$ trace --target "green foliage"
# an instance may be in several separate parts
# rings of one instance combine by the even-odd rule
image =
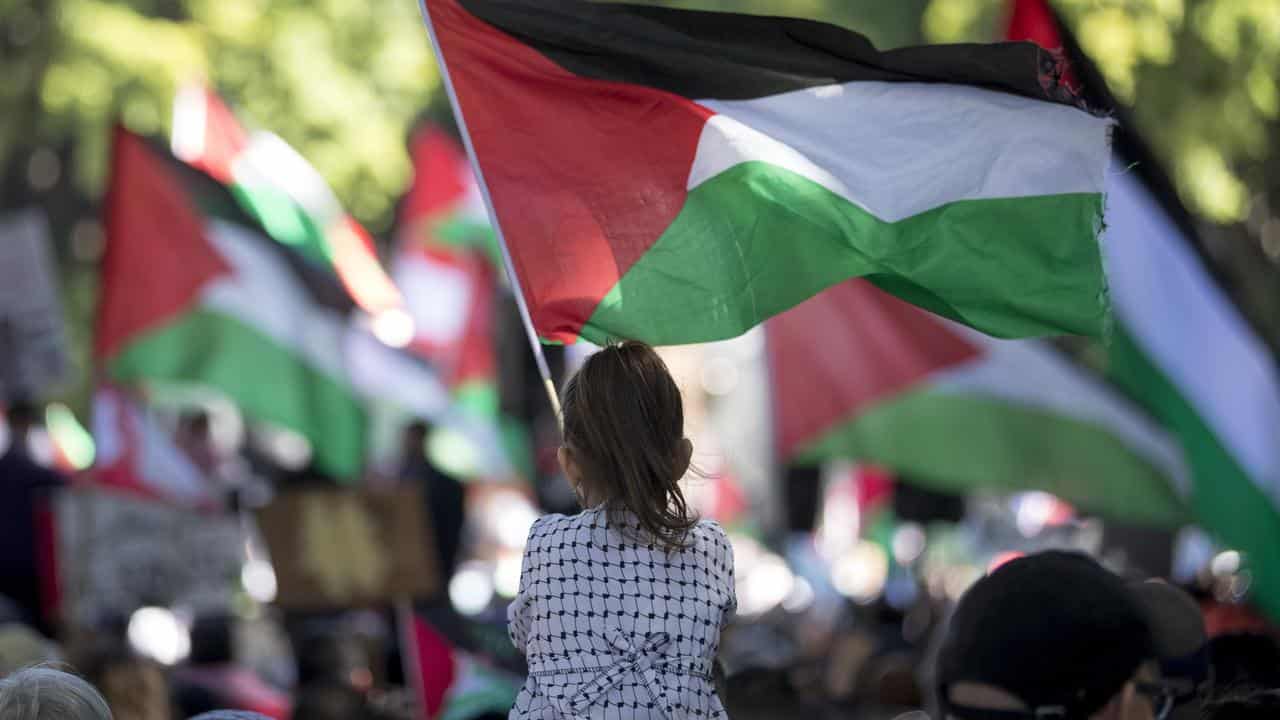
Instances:
[[[279,134],[314,163],[358,218],[381,230],[388,226],[394,202],[410,173],[403,140],[439,81],[416,3],[402,0],[133,0],[56,0],[49,15],[55,26],[56,43],[39,87],[39,107],[19,109],[40,114],[39,139],[55,145],[70,137],[76,146],[76,177],[83,189],[96,196],[105,172],[107,129],[117,116],[135,131],[151,134],[167,133],[173,94],[180,84],[193,79],[210,81],[244,117]]]

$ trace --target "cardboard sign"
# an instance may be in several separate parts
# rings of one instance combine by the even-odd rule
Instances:
[[[439,577],[437,556],[429,529],[420,490],[415,487],[400,487],[390,490],[302,490],[283,493],[258,514],[259,525],[267,543],[278,582],[277,604],[291,609],[314,610],[383,605],[399,600],[429,597],[442,587]]]
[[[0,395],[18,395],[39,396],[67,378],[69,359],[56,273],[49,246],[49,230],[45,217],[38,211],[32,209],[0,217]]]
[[[229,610],[245,558],[242,528],[234,517],[199,513],[109,490],[81,487],[61,491],[55,505],[59,573],[64,587],[64,609],[73,623],[91,625],[112,615],[127,615],[139,607],[153,605],[188,608],[199,613]]]

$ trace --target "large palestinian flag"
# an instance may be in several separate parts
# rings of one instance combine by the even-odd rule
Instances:
[[[225,392],[247,415],[292,429],[309,439],[317,467],[339,477],[351,477],[363,463],[367,420],[361,396],[369,394],[365,379],[378,376],[417,377],[421,382],[400,387],[417,402],[447,403],[442,388],[432,386],[430,374],[414,376],[401,370],[406,358],[398,357],[349,319],[355,303],[333,274],[319,270],[295,250],[270,238],[224,185],[122,129],[116,129],[105,215],[106,237],[94,353],[112,381],[162,381],[203,383]]]
[[[947,492],[1045,490],[1086,509],[1137,522],[1170,526],[1186,519],[1186,509],[1175,488],[1186,485],[1187,473],[1180,450],[1171,438],[1109,388],[1043,342],[998,340],[928,314],[857,278],[830,289],[765,323],[779,458],[797,463],[841,456],[875,463]]]
[[[842,280],[861,275],[902,298],[996,336],[1026,336],[1060,332],[1098,334],[1105,319],[1104,278],[1096,237],[1100,223],[1109,121],[1079,110],[1058,82],[1056,58],[1031,44],[933,46],[878,52],[860,34],[810,21],[564,0],[425,0],[427,18],[537,330],[549,342],[629,337],[663,345],[728,338]]]
[[[1123,108],[1118,109],[1115,168],[1108,183],[1107,240],[1103,244],[1109,270],[1116,322],[1113,341],[1104,347],[1110,379],[1178,439],[1190,469],[1189,498],[1196,522],[1245,554],[1253,577],[1252,589],[1258,602],[1274,618],[1280,618],[1280,371],[1275,354],[1265,345],[1217,281],[1197,237],[1195,225],[1157,161],[1141,139]],[[1041,0],[1019,0],[1011,16],[1010,36],[1055,48],[1063,46],[1084,95],[1110,102],[1104,80]]]

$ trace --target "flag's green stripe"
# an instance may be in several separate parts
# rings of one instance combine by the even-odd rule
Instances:
[[[580,334],[595,343],[622,336],[658,344],[680,344],[733,337],[831,285],[850,277],[867,276],[898,296],[998,337],[1023,337],[1065,332],[1099,336],[1106,316],[1105,285],[1098,243],[1079,239],[1095,237],[1103,199],[1097,194],[1072,194],[958,201],[888,224],[809,179],[765,162],[749,162],[733,167],[693,189],[677,219],[601,301]]]
[[[480,418],[494,419],[498,416],[500,404],[498,389],[495,382],[487,379],[466,380],[453,389],[453,394],[457,405],[462,409]]]
[[[1109,375],[1139,403],[1176,435],[1185,449],[1193,480],[1191,502],[1196,521],[1228,544],[1244,553],[1253,576],[1253,590],[1257,603],[1273,618],[1280,618],[1280,515],[1274,502],[1264,494],[1227,451],[1211,429],[1161,370],[1147,357],[1121,325],[1116,328],[1110,347]]]
[[[229,187],[243,208],[256,218],[270,237],[297,250],[311,261],[326,266],[332,262],[330,249],[322,229],[317,226],[312,216],[296,203],[287,193],[272,186],[249,186],[238,184]]]
[[[284,426],[306,437],[312,445],[313,460],[320,469],[342,479],[354,478],[362,467],[367,420],[363,409],[347,385],[306,365],[299,357],[250,327],[225,314],[197,309],[131,343],[113,359],[109,372],[119,381],[179,381],[205,384],[225,392],[250,417]]]
[[[503,260],[496,234],[489,223],[461,213],[455,213],[432,225],[431,232],[434,240],[445,246],[464,248],[479,248],[496,267],[501,267]]]
[[[1036,489],[1049,492],[1081,507],[1119,519],[1162,526],[1173,526],[1188,520],[1188,511],[1158,471],[1102,428],[1032,407],[987,397],[950,393],[925,387],[897,396],[832,429],[801,452],[803,460],[843,457],[877,462],[935,489],[961,494],[979,490],[1006,492]]]

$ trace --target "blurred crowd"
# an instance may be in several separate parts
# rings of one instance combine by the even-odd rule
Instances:
[[[1280,704],[1280,643],[1270,625],[1237,605],[1220,603],[1212,586],[1145,578],[1130,568],[1115,573],[1084,554],[1053,550],[1004,555],[961,593],[933,592],[916,565],[916,590],[903,594],[890,577],[877,592],[860,598],[825,592],[818,577],[802,583],[804,562],[783,546],[811,547],[821,540],[811,531],[774,544],[796,570],[788,599],[755,609],[739,579],[743,611],[724,631],[715,679],[730,718],[886,719],[913,713],[964,720],[1107,718],[1142,720],[1273,717]],[[320,613],[285,612],[266,603],[253,611],[200,612],[187,619],[189,646],[179,660],[161,662],[137,636],[137,616],[105,618],[91,626],[64,623],[48,606],[41,515],[42,500],[69,480],[43,463],[25,437],[39,429],[40,415],[32,407],[16,402],[7,409],[8,446],[0,457],[0,526],[4,549],[0,560],[0,717],[168,720],[233,709],[271,718],[422,718],[423,696],[404,657],[396,616],[388,609],[358,609]],[[433,466],[421,450],[430,427],[414,422],[404,428],[396,479],[421,484],[428,515],[458,520],[431,525],[446,578],[468,557],[465,527],[467,496],[462,485]],[[416,608],[454,645],[519,680],[526,668],[506,639],[502,601],[482,613],[460,614],[445,589]],[[225,463],[209,449],[208,419],[194,413],[177,424],[176,442],[206,469]],[[270,486],[307,481],[304,473],[281,473]],[[505,717],[491,706],[456,718]],[[748,544],[738,551],[739,570],[750,570]],[[245,501],[243,483],[227,500],[229,509]]]

